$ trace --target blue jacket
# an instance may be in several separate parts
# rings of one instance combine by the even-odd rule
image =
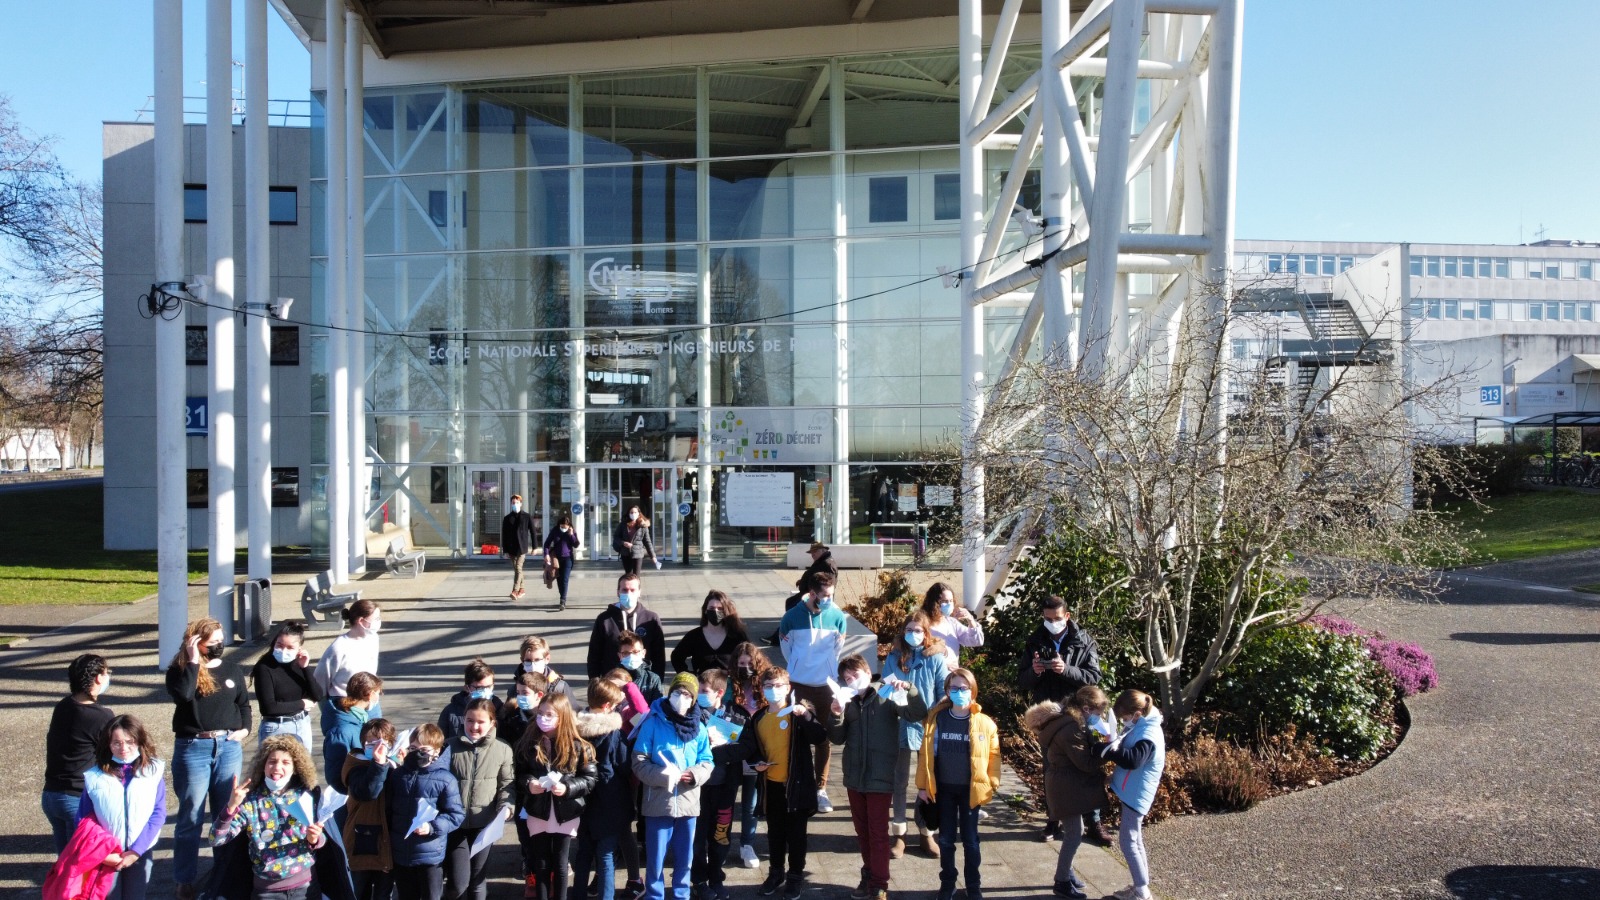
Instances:
[[[370,718],[367,709],[355,706],[347,710],[340,710],[336,704],[337,698],[328,698],[322,702],[323,749],[326,782],[338,792],[348,793],[343,777],[343,769],[346,756],[363,748],[359,732]]]
[[[1134,723],[1123,735],[1117,749],[1112,750],[1109,745],[1102,751],[1102,757],[1116,762],[1109,785],[1114,794],[1124,803],[1142,816],[1148,813],[1155,797],[1164,767],[1165,752],[1162,725],[1163,718],[1159,710],[1152,709],[1147,715]]]
[[[899,664],[899,641],[895,649],[889,652],[881,668],[881,674],[910,682],[930,708],[944,698],[944,682],[948,674],[948,659],[943,653],[927,654],[919,651],[912,660],[909,671],[902,671]],[[923,738],[923,725],[920,719],[915,722],[903,722],[899,744],[900,749],[920,750]]]
[[[686,739],[680,737],[675,726],[668,718],[664,707],[667,701],[663,699],[655,702],[634,738],[632,770],[642,785],[641,816],[696,817],[700,816],[699,787],[709,780],[714,770],[714,760],[706,728],[696,720],[696,731],[693,737]],[[669,783],[663,779],[664,763],[672,765],[679,773],[690,772],[694,781],[687,785],[675,780]],[[692,707],[688,714],[694,718],[697,712]]]
[[[426,769],[419,767],[415,755],[409,755],[402,765],[388,773],[385,790],[387,796],[393,861],[396,866],[415,866],[436,865],[444,862],[447,835],[461,826],[465,819],[458,783],[450,768],[450,753],[448,749]],[[432,833],[426,836],[411,834],[408,830],[424,798],[433,803],[438,813],[432,824]]]

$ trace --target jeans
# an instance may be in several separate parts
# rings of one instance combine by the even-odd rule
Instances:
[[[207,817],[208,802],[211,817],[217,816],[226,805],[232,790],[234,779],[241,775],[242,751],[240,743],[221,738],[178,738],[175,742],[172,770],[174,791],[179,799],[179,811],[174,827],[174,882],[192,885],[196,880],[202,828]]]
[[[895,787],[892,793],[892,806],[893,822],[904,824],[907,820],[908,791],[914,796],[915,792],[910,783],[912,764],[920,751],[907,748],[898,748],[894,772],[894,781]],[[916,822],[919,832],[923,829],[921,823]]]
[[[780,783],[767,781],[766,814],[768,829],[769,875],[789,875],[798,878],[805,869],[808,847],[808,826],[811,813],[789,812],[786,786]]]
[[[957,872],[954,857],[954,850],[958,830],[963,846],[963,872],[965,888],[970,898],[981,889],[981,853],[978,834],[978,807],[969,807],[970,785],[937,784],[935,793],[940,824],[937,840],[940,851],[940,871],[941,890],[952,891],[957,884]]]
[[[1130,872],[1133,887],[1140,890],[1147,889],[1149,882],[1149,864],[1142,831],[1142,816],[1124,803],[1121,809],[1121,821],[1119,831],[1119,842]]]
[[[793,682],[792,687],[796,701],[809,701],[815,710],[816,720],[826,727],[830,728],[836,723],[830,707],[834,698],[831,689],[826,685],[807,685]],[[830,767],[832,744],[824,739],[814,749],[814,768],[816,775],[818,791],[824,791],[827,785]]]
[[[731,847],[732,822],[738,785],[723,784],[712,787],[702,787],[700,800],[702,812],[697,822],[693,840],[694,850],[691,877],[694,884],[722,885],[725,880],[725,866]]]
[[[393,879],[398,900],[443,900],[443,867],[437,864],[429,866],[409,866],[395,865],[393,872]]]
[[[394,892],[393,873],[374,870],[359,870],[350,872],[356,900],[391,900]]]
[[[310,887],[309,883],[281,891],[269,891],[257,889],[253,894],[254,900],[307,900]]]
[[[742,778],[738,808],[740,819],[740,843],[753,848],[757,829],[759,800],[759,775],[749,775]]]
[[[455,900],[466,898],[473,900],[483,900],[487,897],[486,868],[492,845],[485,848],[476,855],[470,853],[472,843],[481,829],[459,828],[447,835],[445,865],[447,881],[447,896]]]
[[[259,752],[261,744],[269,737],[276,734],[288,734],[297,738],[308,751],[312,748],[311,716],[309,712],[304,712],[297,717],[281,722],[271,718],[262,717],[259,728],[257,752]]]
[[[692,817],[648,816],[644,818],[646,838],[646,867],[644,900],[665,900],[665,860],[670,848],[673,858],[672,888],[674,900],[690,900],[690,880],[696,820]]]
[[[1068,884],[1081,892],[1082,884],[1073,873],[1073,861],[1082,841],[1083,835],[1081,829],[1066,828],[1061,830],[1058,840],[1060,845],[1054,879],[1057,885]]]
[[[148,852],[132,866],[118,873],[113,888],[106,896],[106,900],[145,900],[153,869],[153,859]]]
[[[849,791],[848,796],[854,830],[859,844],[864,867],[871,887],[875,890],[888,889],[890,852],[889,815],[891,797],[889,793]]]
[[[78,824],[78,811],[80,803],[80,793],[45,791],[41,792],[40,801],[41,807],[50,824],[58,855],[66,848]]]
[[[567,602],[570,579],[575,562],[575,557],[555,557],[560,562],[556,574],[556,583],[559,593],[560,601],[563,605]]]
[[[573,883],[586,891],[592,866],[598,881],[599,890],[597,900],[614,900],[615,886],[615,864],[619,838],[615,832],[596,837],[588,828],[582,828],[577,839],[577,857],[573,865]]]

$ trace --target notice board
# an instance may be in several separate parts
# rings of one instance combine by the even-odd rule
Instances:
[[[795,497],[794,472],[747,472],[726,474],[724,501],[727,525],[738,527],[793,527],[795,523]]]

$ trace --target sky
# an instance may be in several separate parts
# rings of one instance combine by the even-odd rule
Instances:
[[[1246,0],[1237,193],[1237,235],[1256,239],[1519,243],[1545,237],[1600,241],[1600,184],[1595,157],[1600,142],[1600,3],[1593,0],[1540,0],[1530,4],[1469,0]],[[151,20],[149,0],[54,0],[48,3],[7,3],[0,39],[0,85],[25,127],[58,138],[57,155],[84,180],[99,178],[101,121],[131,121],[151,92]],[[269,12],[270,97],[304,99],[308,91],[308,55],[275,12]],[[204,1],[186,0],[184,93],[204,96]],[[235,59],[243,59],[240,2],[235,2]]]

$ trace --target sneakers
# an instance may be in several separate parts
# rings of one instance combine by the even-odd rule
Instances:
[[[598,874],[595,874],[591,879],[587,887],[587,896],[592,897],[598,897],[600,882]]]
[[[759,887],[758,891],[761,896],[772,896],[784,885],[785,879],[783,872],[773,869]]]
[[[1053,820],[1047,820],[1042,836],[1042,840],[1047,843],[1053,843],[1057,841],[1060,833],[1060,825],[1059,821]]]
[[[1078,886],[1069,881],[1055,881],[1052,892],[1053,896],[1067,900],[1087,900],[1088,895]]]
[[[1110,896],[1116,900],[1153,900],[1153,896],[1148,888],[1142,889],[1137,888],[1130,885],[1130,886],[1116,892]]]
[[[725,885],[721,884],[712,885],[708,888],[707,897],[711,900],[730,900],[730,894]]]
[[[643,881],[639,879],[629,879],[626,883],[622,893],[616,896],[627,898],[626,899],[636,898],[644,894],[645,890],[645,886]]]
[[[817,795],[817,810],[818,814],[831,813],[835,810],[825,790],[819,789]]]
[[[526,592],[522,589],[518,588],[511,591],[509,595],[510,599],[515,600],[521,599]]]
[[[702,882],[697,884],[691,884],[690,896],[691,900],[708,900],[708,886]]]
[[[753,869],[759,867],[759,859],[755,850],[750,844],[741,844],[740,849],[740,859],[744,868]]]
[[[987,809],[980,807],[977,812],[977,817],[979,821],[986,820],[989,816]]]
[[[886,888],[879,888],[873,894],[871,900],[888,900],[888,893]]]
[[[797,874],[788,878],[784,884],[783,895],[784,900],[798,900],[801,896],[803,890],[804,884],[803,878]]]

